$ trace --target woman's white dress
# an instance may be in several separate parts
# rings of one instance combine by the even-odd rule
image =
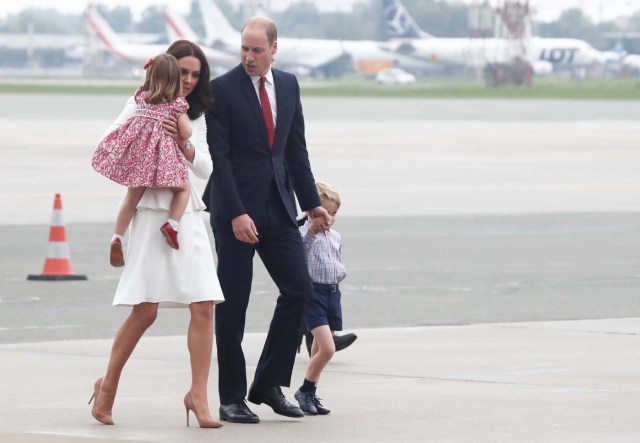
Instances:
[[[126,251],[125,264],[113,301],[114,306],[121,305],[130,306],[145,302],[160,303],[160,307],[185,307],[194,302],[209,301],[216,303],[225,301],[217,278],[214,260],[202,213],[205,206],[192,185],[191,193],[188,205],[179,225],[179,250],[171,249],[160,232],[160,227],[168,220],[168,212],[173,193],[169,190],[147,188],[144,193],[128,231],[128,240],[125,244]],[[195,151],[194,163],[189,163],[190,175],[207,180],[213,169],[212,163],[207,143],[205,118],[203,114],[195,120],[189,120],[193,133],[190,140]],[[135,115],[136,105],[132,96],[127,102],[125,108],[111,127],[107,130],[107,134]]]

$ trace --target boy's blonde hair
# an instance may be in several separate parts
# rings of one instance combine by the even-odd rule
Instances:
[[[341,202],[340,196],[337,191],[333,186],[326,182],[319,181],[315,183],[318,193],[321,198],[325,198],[330,201],[336,204],[337,208],[340,208]]]
[[[177,59],[172,55],[163,53],[155,57],[146,70],[146,76],[143,89],[147,91],[145,95],[145,102],[152,104],[157,104],[170,103],[180,96],[181,88],[181,77],[180,68]]]

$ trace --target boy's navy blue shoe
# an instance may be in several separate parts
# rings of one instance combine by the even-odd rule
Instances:
[[[320,398],[316,395],[312,393],[305,392],[298,389],[294,395],[299,404],[302,411],[311,415],[325,415],[330,413],[330,410],[324,407],[320,402]]]
[[[324,407],[320,402],[321,399],[315,395],[313,397],[313,402],[318,414],[323,415],[329,414],[330,410]]]
[[[318,413],[314,400],[315,396],[313,393],[301,391],[299,388],[295,393],[294,397],[298,402],[301,410],[306,413],[312,415],[317,415]]]

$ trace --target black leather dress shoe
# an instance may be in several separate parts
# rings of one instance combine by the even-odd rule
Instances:
[[[220,414],[220,420],[237,423],[257,423],[260,421],[258,416],[249,409],[244,399],[242,402],[229,404],[220,406],[219,410]]]
[[[296,418],[303,417],[304,415],[303,411],[299,408],[288,402],[284,396],[279,386],[267,388],[257,388],[252,385],[248,394],[248,400],[253,403],[259,405],[264,403],[271,407],[276,414]]]
[[[343,335],[334,335],[333,337],[336,351],[342,350],[351,345],[357,339],[357,335],[353,333],[348,333]]]
[[[344,349],[352,344],[357,339],[357,335],[353,333],[348,333],[343,335],[338,335],[334,334],[333,339],[336,351],[336,352]],[[305,342],[307,350],[309,355],[311,355],[311,349],[313,341],[313,335],[309,332],[305,332],[303,339]]]

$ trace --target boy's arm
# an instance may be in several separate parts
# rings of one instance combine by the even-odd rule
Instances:
[[[303,241],[306,253],[309,252],[313,244],[316,239],[316,235],[320,232],[320,229],[322,222],[320,218],[315,218],[310,220],[299,228]]]

